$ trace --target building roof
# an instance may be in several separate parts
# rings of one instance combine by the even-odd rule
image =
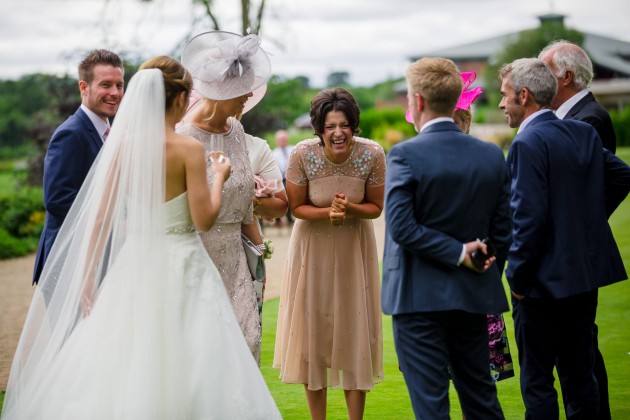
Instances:
[[[594,65],[598,65],[616,73],[621,77],[630,77],[630,42],[620,40],[583,31],[584,37],[584,49],[589,55]],[[434,51],[412,58],[412,62],[424,56],[438,56],[448,58],[454,61],[470,61],[479,60],[491,62],[495,59],[495,54],[508,44],[516,40],[520,32],[502,35],[462,45]],[[548,18],[547,14],[540,18]]]

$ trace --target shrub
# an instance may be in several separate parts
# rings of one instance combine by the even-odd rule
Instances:
[[[17,238],[8,233],[4,228],[0,228],[0,259],[4,259],[22,256],[37,250],[37,239],[31,238]]]
[[[408,123],[405,119],[405,111],[401,108],[387,108],[379,109],[373,108],[361,113],[360,120],[361,136],[379,142],[387,152],[396,142],[413,137],[417,134],[412,124]]]
[[[623,146],[630,146],[630,104],[628,104],[620,111],[615,110],[611,110],[610,113],[616,135],[617,145],[618,147]]]
[[[7,258],[24,255],[36,249],[38,239],[43,229],[45,214],[41,188],[29,188],[7,192],[0,196],[0,258]]]

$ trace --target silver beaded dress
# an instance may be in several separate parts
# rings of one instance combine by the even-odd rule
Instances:
[[[254,194],[254,179],[244,137],[244,131],[240,122],[234,118],[229,118],[231,129],[224,135],[224,154],[231,160],[232,172],[222,191],[222,205],[218,218],[210,231],[199,233],[205,248],[220,273],[239,324],[256,362],[260,363],[261,337],[261,324],[256,295],[241,239],[241,223],[247,224],[253,222],[253,211],[252,198]],[[205,145],[206,151],[210,152],[210,133],[190,124],[182,124],[177,127],[178,133],[194,137]],[[208,182],[212,185],[214,176],[213,166],[208,164]]]

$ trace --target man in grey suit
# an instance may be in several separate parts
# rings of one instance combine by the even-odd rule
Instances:
[[[592,93],[587,90],[593,78],[593,68],[591,60],[583,49],[576,45],[567,41],[554,41],[542,50],[538,57],[547,65],[558,80],[558,89],[550,107],[556,110],[556,116],[561,119],[573,119],[583,121],[593,126],[597,131],[604,147],[614,154],[616,150],[616,137],[611,118],[607,110],[596,101]],[[608,378],[603,357],[598,345],[598,326],[593,324],[593,341],[595,356],[595,363],[594,372],[596,377],[600,400],[599,420],[607,420],[611,418],[608,388]],[[561,383],[566,381],[565,375],[560,375]],[[563,401],[567,401],[568,396],[564,395]]]
[[[503,415],[490,374],[487,323],[487,314],[507,311],[509,305],[500,279],[510,241],[509,188],[508,170],[502,151],[495,145],[484,142],[464,133],[455,125],[452,116],[463,86],[459,72],[452,61],[441,58],[423,58],[410,66],[406,72],[409,106],[419,135],[393,147],[388,156],[385,197],[386,234],[383,267],[382,303],[384,313],[393,315],[393,328],[397,354],[417,418],[449,419],[449,365],[464,415],[469,419],[502,419]],[[473,252],[485,253],[486,247],[476,239],[488,237],[496,247],[496,256],[477,269],[471,257]]]
[[[109,119],[115,115],[123,95],[124,82],[123,78],[124,70],[122,60],[114,53],[103,49],[90,52],[79,65],[78,70],[81,105],[78,110],[56,129],[51,138],[44,161],[43,192],[46,211],[45,225],[40,238],[33,275],[33,283],[37,284],[48,256],[61,226],[93,163],[101,148],[109,130]]]

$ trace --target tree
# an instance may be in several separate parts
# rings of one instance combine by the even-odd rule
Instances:
[[[241,6],[241,33],[244,35],[251,33],[260,34],[261,32],[266,0],[261,0],[257,2],[250,0],[240,0]],[[202,8],[207,18],[212,22],[212,26],[214,30],[221,30],[221,26],[218,18],[213,10],[213,0],[191,0],[193,5],[197,5]],[[144,3],[149,3],[153,0],[139,0]]]
[[[498,78],[498,73],[501,66],[520,58],[537,57],[540,51],[552,41],[563,39],[577,44],[582,45],[584,41],[584,34],[577,30],[565,27],[563,21],[565,16],[552,14],[539,17],[542,24],[537,28],[520,32],[514,41],[507,44],[493,59],[493,63],[487,67],[485,78],[488,84],[490,103],[499,103],[498,94],[500,88]]]
[[[246,132],[255,134],[259,136],[266,132],[270,132],[278,129],[290,127],[296,118],[305,113],[309,112],[311,99],[314,94],[314,90],[310,89],[304,82],[303,78],[284,79],[278,76],[272,76],[268,83],[267,93],[264,98],[258,105],[243,116],[242,121]]]

